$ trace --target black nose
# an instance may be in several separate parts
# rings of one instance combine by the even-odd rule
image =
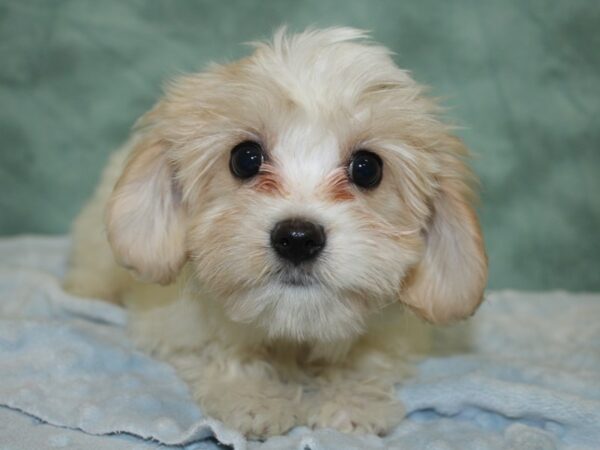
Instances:
[[[271,244],[274,249],[281,257],[290,261],[296,265],[315,258],[321,251],[325,245],[326,237],[323,227],[314,223],[300,219],[289,219],[277,223],[271,233]]]

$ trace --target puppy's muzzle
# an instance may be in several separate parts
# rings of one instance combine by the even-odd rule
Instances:
[[[301,219],[288,219],[277,223],[271,232],[271,245],[278,255],[282,258],[296,265],[315,259],[325,246],[326,240],[325,231],[321,225]]]

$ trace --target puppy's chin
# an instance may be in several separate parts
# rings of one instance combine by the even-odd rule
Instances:
[[[232,294],[225,303],[226,313],[231,320],[256,326],[262,330],[269,339],[280,339],[304,342],[328,342],[352,339],[363,331],[364,323],[369,311],[366,302],[358,294],[335,292],[309,276],[288,273],[263,286]]]

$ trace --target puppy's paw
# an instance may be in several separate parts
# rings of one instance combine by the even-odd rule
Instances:
[[[368,434],[384,435],[402,420],[405,414],[404,409],[401,403],[393,399],[391,392],[385,392],[376,387],[355,385],[354,389],[348,387],[336,388],[331,387],[322,389],[314,407],[308,414],[307,423],[312,428],[320,427],[337,429],[342,432]]]
[[[249,438],[259,439],[282,434],[298,424],[299,396],[294,390],[270,386],[266,383],[247,383],[241,382],[239,386],[224,386],[207,395],[200,399],[201,404],[206,413],[222,421],[227,425],[243,434]]]

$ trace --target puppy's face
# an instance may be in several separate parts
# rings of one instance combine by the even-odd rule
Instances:
[[[464,149],[435,116],[435,106],[423,97],[419,86],[393,64],[384,48],[355,41],[363,36],[355,30],[335,29],[292,36],[276,35],[272,44],[261,44],[250,58],[181,79],[170,86],[164,99],[142,119],[132,156],[113,194],[107,213],[109,239],[118,258],[143,278],[164,283],[172,280],[187,260],[200,284],[220,301],[231,320],[256,324],[270,336],[306,340],[340,340],[360,333],[369,314],[399,300],[430,321],[446,321],[470,315],[480,302],[486,276],[486,262],[477,220],[469,204],[468,171],[463,162]]]

